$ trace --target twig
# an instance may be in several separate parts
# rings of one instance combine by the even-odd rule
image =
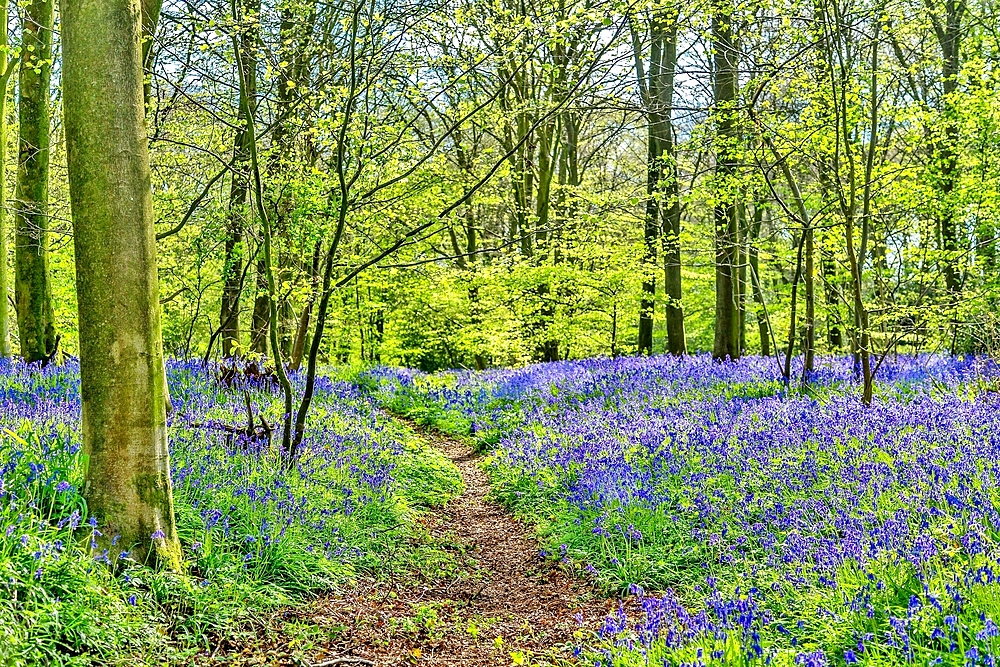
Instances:
[[[344,656],[313,664],[312,667],[333,667],[334,665],[345,664],[361,664],[373,666],[376,664],[372,661],[361,657]]]

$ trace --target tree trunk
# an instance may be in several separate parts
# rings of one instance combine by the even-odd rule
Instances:
[[[2,67],[0,71],[0,357],[10,357],[12,353],[9,326],[9,308],[8,295],[10,289],[8,267],[9,255],[7,223],[7,193],[6,189],[7,159],[7,107],[9,82],[14,68],[7,51],[8,43],[8,34],[6,28],[8,24],[8,10],[7,3],[0,5],[0,63]]]
[[[638,330],[638,354],[651,354],[653,350],[653,319],[656,289],[655,266],[660,230],[656,190],[659,179],[657,164],[660,151],[653,129],[652,112],[647,112],[648,133],[647,138],[647,184],[646,188],[647,198],[645,206],[644,227],[644,244],[642,296],[640,307]]]
[[[852,342],[857,366],[859,366],[863,383],[862,403],[867,406],[871,404],[873,396],[873,380],[870,357],[870,336],[868,328],[868,314],[864,302],[862,290],[862,268],[854,244],[854,228],[852,215],[845,218],[845,234],[847,251],[852,283],[853,309],[853,331]]]
[[[831,352],[838,352],[843,346],[843,334],[838,320],[839,303],[837,286],[838,278],[837,266],[832,252],[821,250],[822,256],[821,262],[825,297],[828,334],[828,342],[830,346]]]
[[[679,199],[679,187],[676,162],[676,152],[671,129],[671,140],[665,152],[671,155],[671,176],[663,186],[663,195],[667,205],[662,215],[663,237],[663,262],[665,278],[667,349],[672,355],[682,355],[686,353],[686,338],[682,303],[681,250],[680,245],[681,209]]]
[[[261,224],[262,248],[263,252],[258,267],[258,274],[263,269],[266,288],[266,299],[268,307],[268,329],[269,347],[273,354],[272,361],[284,398],[282,438],[282,450],[287,456],[285,465],[291,465],[291,417],[293,398],[293,390],[287,375],[278,340],[277,323],[277,289],[273,268],[272,229],[270,219],[263,201],[264,189],[257,146],[255,119],[249,99],[255,75],[251,73],[243,57],[239,36],[233,34],[232,39],[239,83],[240,107],[247,134],[253,187],[252,200]],[[233,0],[230,6],[234,21],[247,20],[246,7],[239,4],[239,0]],[[254,23],[257,17],[249,17],[248,23]]]
[[[276,182],[271,184],[271,214],[275,235],[290,242],[288,223],[296,205],[292,188],[286,186],[300,176],[303,168],[308,169],[315,159],[315,152],[310,157],[312,117],[309,113],[296,113],[295,103],[302,92],[309,90],[310,69],[316,49],[313,37],[317,16],[317,0],[306,0],[302,2],[282,2],[276,50],[278,57],[276,103],[274,108],[275,122],[272,132],[271,151],[267,161],[268,170]],[[278,305],[280,349],[285,358],[291,358],[301,330],[302,314],[296,319],[291,294],[283,294]],[[288,250],[277,254],[277,269],[279,277],[299,271],[298,259]],[[295,138],[304,137],[304,155],[295,160]],[[246,60],[249,75],[256,63]],[[311,301],[304,308],[312,309]]]
[[[548,229],[550,223],[551,197],[551,186],[557,163],[558,143],[556,133],[560,131],[557,122],[550,121],[543,124],[537,131],[537,183],[535,201],[535,230],[532,236],[532,243],[538,250],[536,259],[539,265],[544,263],[549,256]],[[551,286],[547,277],[537,286],[535,291],[539,299],[534,325],[537,336],[541,338],[537,345],[536,356],[538,360],[547,362],[558,360],[558,342],[552,338],[552,331],[555,319],[555,303],[553,299]]]
[[[716,195],[719,200],[714,209],[716,261],[715,266],[716,289],[715,332],[713,355],[714,359],[738,359],[740,355],[739,344],[737,291],[738,213],[734,197],[738,155],[737,150],[736,98],[737,86],[737,52],[734,40],[731,7],[723,7],[717,1],[713,7],[712,26],[712,38],[714,54],[714,110],[716,126]]]
[[[805,295],[805,312],[802,350],[804,362],[803,375],[803,384],[808,380],[808,374],[814,370],[815,360],[815,293],[814,242],[814,231],[811,224],[804,230],[805,238],[805,273],[804,277]]]
[[[54,0],[32,0],[24,8],[22,60],[19,75],[19,120],[20,132],[17,183],[16,276],[16,300],[21,353],[26,362],[48,360],[56,349],[56,337],[52,311],[48,251],[48,186],[50,127],[49,111]]]
[[[152,558],[179,570],[181,553],[175,527],[166,431],[165,390],[149,165],[144,117],[140,14],[137,0],[65,0],[61,2],[65,123],[77,277],[85,475],[84,492],[90,513],[101,521],[104,543],[115,552],[127,550],[140,562]]]
[[[240,300],[243,284],[243,240],[244,220],[248,210],[250,136],[245,125],[235,132],[234,143],[234,163],[225,233],[225,251],[223,269],[223,285],[220,314],[222,349],[223,357],[230,357],[240,353]],[[249,105],[249,109],[241,109],[241,118],[247,113],[255,114],[257,103],[256,72],[257,52],[259,44],[259,23],[256,19],[260,12],[260,0],[241,1],[243,15],[252,17],[245,25],[240,25],[238,41],[242,59],[247,66],[247,95],[241,98],[241,105]]]
[[[143,92],[145,112],[148,112],[150,103],[152,89],[151,82],[153,64],[155,52],[154,45],[155,32],[162,6],[162,0],[141,0],[142,22],[142,59],[144,75]]]
[[[259,257],[256,269],[256,288],[257,292],[254,303],[251,326],[251,341],[250,348],[252,352],[266,356],[268,352],[268,335],[270,319],[270,300],[268,295],[267,268],[263,259]]]
[[[634,49],[640,93],[646,108],[647,133],[646,198],[643,230],[644,246],[642,295],[639,316],[637,346],[639,354],[651,354],[653,350],[654,311],[656,290],[655,269],[657,250],[662,228],[659,221],[658,188],[661,179],[662,163],[662,150],[656,128],[661,121],[663,111],[653,104],[658,79],[654,76],[661,59],[662,42],[657,39],[657,22],[655,11],[649,24],[650,47],[648,67],[648,79],[644,78],[638,34],[633,34]],[[612,356],[614,356],[614,344],[612,344]]]
[[[941,108],[943,113],[944,129],[932,152],[936,159],[936,171],[940,210],[938,222],[944,261],[943,272],[946,288],[953,297],[961,290],[961,271],[959,267],[957,205],[953,198],[959,175],[958,166],[958,153],[959,131],[954,96],[958,88],[958,77],[961,67],[961,24],[965,8],[965,0],[945,0],[944,7],[945,26],[935,25],[942,54],[942,96]]]
[[[289,366],[291,370],[296,371],[300,368],[306,344],[306,340],[310,325],[311,314],[315,301],[319,283],[320,257],[322,246],[321,242],[317,241],[314,248],[310,274],[310,294],[300,316],[296,333],[289,360]]]
[[[647,203],[644,223],[645,261],[647,265],[655,264],[658,240],[662,245],[667,337],[667,350],[674,355],[684,354],[686,349],[681,301],[680,214],[675,142],[672,121],[672,111],[677,55],[677,31],[678,11],[675,7],[659,6],[652,13],[649,26],[650,45],[648,71],[644,87],[647,121]],[[653,310],[655,299],[655,279],[650,265],[643,286],[643,298],[640,309],[639,336],[639,352],[652,352]],[[637,75],[642,77],[641,66]],[[637,63],[641,62],[636,52]]]
[[[794,348],[796,328],[798,285],[801,279],[804,245],[806,235],[804,231],[802,236],[797,240],[796,265],[791,286],[789,324],[783,371],[783,378],[787,387],[790,383],[791,375],[791,364]]]
[[[375,311],[372,322],[373,328],[371,342],[371,358],[374,363],[379,364],[382,362],[381,348],[384,339],[385,323],[385,310],[380,306]]]
[[[241,187],[243,198],[234,197],[235,182],[238,177],[234,175],[234,186],[231,190],[230,203],[227,219],[223,273],[224,278],[220,312],[220,321],[223,357],[231,357],[239,354],[240,348],[239,338],[240,324],[239,312],[242,287],[242,265],[243,259],[241,250],[242,224],[240,209],[245,205],[246,189]]]
[[[816,46],[812,75],[815,83],[813,94],[821,123],[828,126],[836,126],[837,120],[833,109],[835,97],[828,88],[828,79],[833,63],[830,38],[827,34],[827,24],[824,0],[813,0],[812,13],[812,31]],[[820,239],[821,267],[823,280],[826,310],[828,343],[832,352],[842,349],[844,341],[839,321],[839,304],[837,279],[838,269],[833,253],[824,242],[824,238],[832,238],[832,232],[821,225]],[[835,158],[831,149],[827,148],[825,153],[817,160],[818,179],[820,188],[820,210],[822,215],[831,208],[836,200],[832,195],[835,186],[834,182],[833,165]]]
[[[738,348],[742,355],[746,350],[746,333],[745,329],[746,311],[747,256],[746,237],[746,229],[739,229],[737,269],[736,273],[737,279],[738,331]],[[741,204],[739,208],[739,221],[745,221],[745,206]]]
[[[770,328],[765,310],[765,304],[759,278],[759,250],[757,244],[759,238],[763,220],[763,207],[756,205],[754,209],[753,223],[750,229],[750,235],[747,242],[748,249],[747,253],[751,284],[753,291],[753,296],[758,308],[757,318],[758,330],[760,341],[761,355],[765,357],[770,356]]]

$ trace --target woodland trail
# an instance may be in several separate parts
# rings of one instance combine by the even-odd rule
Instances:
[[[255,629],[222,639],[211,654],[194,659],[192,665],[254,665],[316,667],[359,665],[373,667],[552,665],[573,664],[573,648],[594,634],[620,601],[600,596],[586,581],[572,575],[550,559],[542,558],[533,530],[487,499],[491,486],[473,451],[459,440],[411,424],[418,434],[447,455],[458,468],[464,480],[464,492],[443,506],[426,511],[419,520],[427,533],[419,539],[430,555],[411,575],[360,579],[355,586],[320,597],[309,604],[259,619]]]
[[[322,599],[309,610],[311,620],[321,626],[344,627],[335,644],[308,660],[312,666],[347,664],[350,657],[359,657],[379,667],[402,665],[452,665],[475,666],[550,663],[570,659],[581,632],[589,636],[613,609],[616,602],[596,595],[589,585],[567,573],[550,560],[542,558],[531,529],[488,500],[489,480],[478,464],[478,457],[463,443],[434,431],[418,429],[420,434],[449,457],[459,469],[465,482],[464,494],[429,512],[422,518],[431,538],[455,553],[457,567],[446,576],[424,581],[363,582],[345,596]]]

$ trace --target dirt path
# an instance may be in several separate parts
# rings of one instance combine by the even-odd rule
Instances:
[[[465,494],[425,516],[424,523],[432,539],[456,555],[447,573],[422,582],[389,582],[365,581],[342,597],[325,598],[301,613],[311,622],[329,631],[330,641],[321,649],[310,652],[309,665],[370,664],[385,667],[398,665],[463,666],[557,663],[572,658],[572,649],[579,639],[594,632],[616,603],[596,596],[586,583],[562,571],[554,562],[541,558],[538,544],[532,537],[532,531],[486,499],[490,484],[470,449],[458,441],[424,430],[422,435],[454,461],[465,480]]]

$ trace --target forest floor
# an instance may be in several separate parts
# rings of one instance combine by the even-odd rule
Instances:
[[[488,499],[490,484],[470,446],[432,430],[415,427],[430,443],[445,453],[459,468],[466,486],[462,495],[420,517],[427,543],[450,556],[429,570],[425,567],[404,578],[363,578],[352,587],[267,619],[255,637],[227,638],[205,664],[301,665],[308,667],[328,667],[353,664],[386,667],[403,665],[462,666],[557,664],[573,659],[573,648],[595,632],[615,607],[616,601],[598,595],[592,587],[542,555],[531,529]]]

